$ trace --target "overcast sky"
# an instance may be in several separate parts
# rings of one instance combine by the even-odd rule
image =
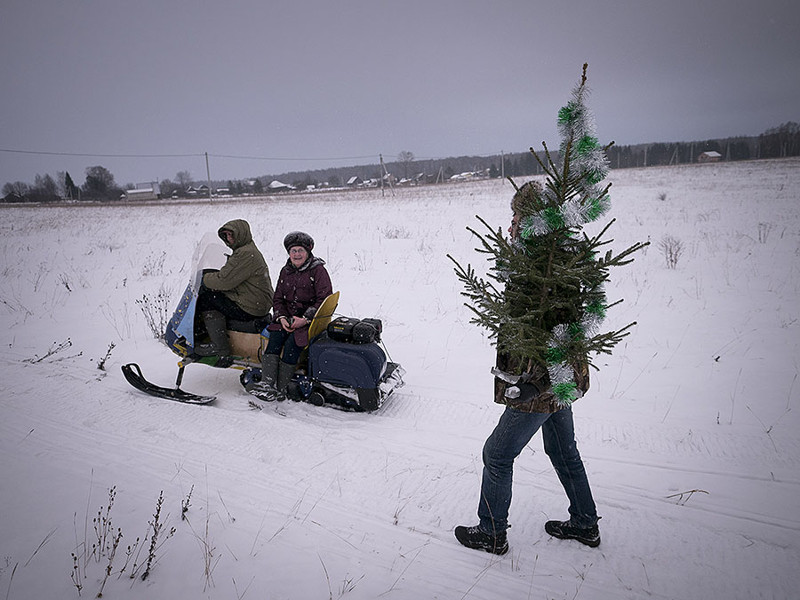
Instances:
[[[236,179],[302,169],[370,163],[409,150],[419,159],[525,151],[529,146],[557,145],[556,114],[579,79],[582,63],[589,62],[590,101],[601,141],[621,144],[679,141],[757,134],[788,121],[800,121],[800,4],[795,0],[618,0],[391,0],[3,0],[0,24],[0,180],[32,183],[35,175],[67,170],[80,186],[87,166],[104,165],[121,185],[175,177],[180,169],[205,180],[204,153],[208,152],[212,179]]]

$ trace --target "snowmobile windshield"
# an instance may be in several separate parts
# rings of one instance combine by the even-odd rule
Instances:
[[[203,272],[208,269],[219,270],[224,266],[230,249],[226,247],[215,233],[207,232],[203,237],[198,244],[194,252],[192,261],[193,265],[193,289],[195,293],[199,290],[202,280]]]

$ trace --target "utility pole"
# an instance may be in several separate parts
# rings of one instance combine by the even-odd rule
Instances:
[[[205,158],[207,174],[208,196],[210,202],[212,198],[211,193],[211,187],[210,172],[209,165],[208,154],[209,153],[205,152]]]
[[[388,178],[389,185],[392,192],[392,196],[394,196],[394,191],[392,182],[389,174],[385,166],[383,159],[382,154],[380,154],[381,176],[381,183],[382,197],[384,194],[384,178]]]
[[[505,151],[501,150],[501,182],[503,185],[505,181],[504,160],[504,152]]]

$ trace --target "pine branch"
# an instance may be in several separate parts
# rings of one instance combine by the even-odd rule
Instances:
[[[612,255],[612,251],[609,250],[603,258],[597,261],[605,268],[613,266],[623,266],[632,262],[635,259],[631,258],[626,260],[626,257],[643,248],[649,245],[651,242],[638,242],[614,256]]]
[[[537,162],[548,179],[553,177],[553,174],[556,168],[545,142],[541,142],[545,152],[546,162],[541,159],[533,147],[528,148],[534,156]],[[516,191],[519,191],[519,189],[515,187]]]
[[[545,142],[542,140],[542,145],[544,149],[548,167],[546,166],[537,158],[545,173],[549,178],[555,178],[555,174],[558,168],[553,160],[550,152]],[[532,147],[530,151],[533,151]]]
[[[595,336],[586,341],[585,346],[587,354],[611,354],[613,349],[619,342],[630,334],[629,330],[637,324],[635,321],[618,330],[604,333]]]

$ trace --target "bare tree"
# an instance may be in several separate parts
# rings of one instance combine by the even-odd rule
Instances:
[[[28,184],[20,181],[14,182],[9,182],[4,185],[2,189],[2,195],[5,196],[13,194],[23,197],[27,195],[29,191],[30,187]]]
[[[192,177],[190,172],[185,170],[177,172],[175,177],[176,183],[181,187],[181,192],[185,192],[187,188],[191,185],[192,181]]]
[[[51,175],[47,174],[43,176],[38,173],[35,177],[34,185],[30,190],[30,194],[36,202],[51,202],[57,200],[59,197],[57,184]]]
[[[415,160],[415,156],[412,152],[408,151],[401,151],[398,155],[398,161],[402,163],[404,167],[404,176],[407,180],[409,165]]]

